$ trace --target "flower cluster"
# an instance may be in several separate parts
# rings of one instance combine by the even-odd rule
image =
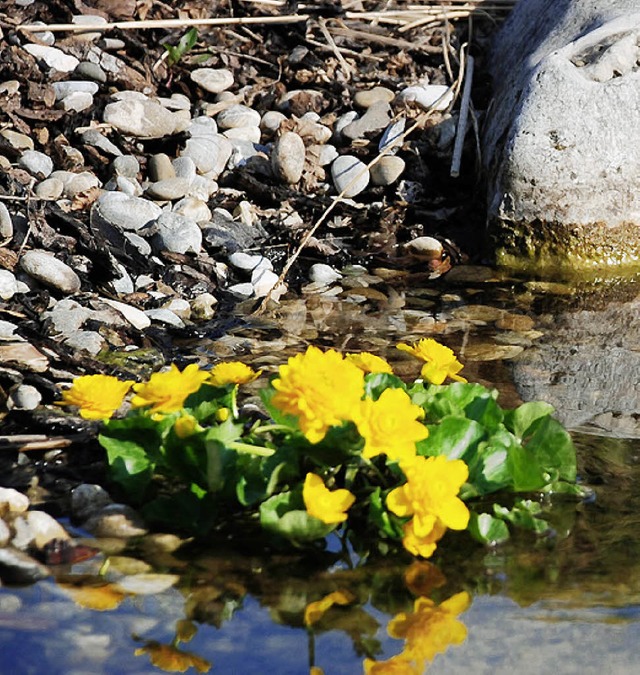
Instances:
[[[496,402],[497,393],[467,381],[459,375],[462,365],[451,350],[431,339],[422,339],[413,345],[399,344],[398,349],[422,360],[421,378],[409,385],[396,376],[387,360],[369,353],[345,354],[312,346],[283,363],[260,392],[265,409],[255,413],[238,407],[238,389],[256,380],[262,373],[238,361],[219,363],[208,371],[193,363],[180,370],[175,364],[139,383],[106,375],[88,375],[77,378],[58,403],[77,407],[82,418],[105,421],[99,439],[107,452],[113,479],[145,506],[145,512],[160,520],[172,518],[176,527],[204,533],[217,526],[218,513],[231,514],[254,509],[264,530],[299,545],[323,538],[337,527],[348,537],[357,528],[369,529],[355,540],[386,542],[397,539],[412,555],[429,558],[448,529],[469,531],[476,539],[487,542],[508,536],[507,523],[528,527],[538,533],[546,529],[533,502],[518,501],[511,509],[499,507],[492,514],[470,512],[468,499],[507,490],[525,492],[546,488],[551,481],[575,482],[575,453],[569,435],[551,416],[552,408],[544,403],[527,403],[522,413],[503,411]],[[526,452],[523,444],[532,437],[536,442]],[[158,473],[168,480],[153,481]],[[442,386],[447,377],[454,383]]]

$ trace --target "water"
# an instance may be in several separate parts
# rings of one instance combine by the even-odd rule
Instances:
[[[498,386],[504,404],[539,398],[556,404],[559,417],[574,430],[582,481],[593,487],[597,498],[585,503],[555,499],[549,517],[556,536],[539,538],[521,533],[506,544],[491,550],[446,538],[431,566],[402,555],[364,564],[345,559],[334,539],[326,552],[248,551],[245,543],[234,549],[226,540],[173,552],[118,548],[115,542],[104,542],[105,553],[58,572],[57,581],[50,580],[25,588],[0,587],[0,672],[27,674],[146,673],[185,671],[248,675],[268,673],[306,675],[312,665],[321,667],[326,675],[361,673],[366,656],[384,662],[412,645],[397,636],[398,615],[412,616],[417,597],[429,598],[437,609],[469,595],[462,612],[450,614],[445,623],[425,622],[414,648],[436,652],[428,672],[448,674],[636,674],[640,626],[640,445],[638,391],[640,369],[637,289],[633,282],[598,290],[500,279],[467,270],[467,277],[448,281],[446,288],[411,291],[381,283],[358,295],[358,285],[338,299],[314,297],[288,303],[231,335],[213,341],[203,338],[195,346],[199,354],[239,358],[249,353],[251,364],[269,369],[309,342],[351,350],[367,349],[388,357],[398,373],[411,378],[415,365],[395,350],[394,343],[433,335],[458,351],[468,379]],[[304,626],[304,607],[338,590],[350,593],[350,604],[331,608],[309,629]],[[128,592],[106,583],[139,571],[155,575]],[[108,557],[112,563],[104,578],[98,575]]]

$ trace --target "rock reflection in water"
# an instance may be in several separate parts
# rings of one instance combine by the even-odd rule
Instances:
[[[555,406],[558,419],[570,428],[591,428],[595,433],[631,438],[640,438],[640,298],[638,284],[633,283],[609,292],[587,293],[582,296],[543,298],[540,302],[538,327],[545,335],[511,362],[515,386],[524,400],[544,400]]]

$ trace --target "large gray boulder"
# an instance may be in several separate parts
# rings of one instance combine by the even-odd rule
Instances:
[[[498,263],[519,267],[588,269],[634,265],[640,257],[640,2],[633,0],[521,0],[496,38],[489,62],[493,81],[493,102],[488,111],[483,141],[488,190],[488,227]]]

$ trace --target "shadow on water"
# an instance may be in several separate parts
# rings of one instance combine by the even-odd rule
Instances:
[[[245,541],[224,539],[173,551],[170,546],[102,541],[100,556],[57,570],[57,578],[25,589],[0,588],[0,653],[13,672],[40,674],[191,672],[307,674],[314,665],[327,675],[361,673],[412,673],[403,658],[413,658],[434,673],[558,673],[637,673],[636,653],[640,634],[640,443],[638,430],[639,329],[638,285],[634,282],[600,292],[588,287],[504,279],[482,270],[450,281],[445,290],[356,284],[340,297],[310,297],[281,303],[273,312],[228,335],[191,345],[197,353],[246,360],[269,371],[309,343],[355,351],[365,349],[387,356],[400,376],[413,377],[415,365],[395,350],[395,343],[432,335],[459,351],[469,379],[497,385],[505,401],[541,399],[551,402],[573,433],[579,454],[581,480],[594,488],[595,499],[580,504],[557,497],[541,504],[553,531],[541,537],[522,532],[505,544],[489,550],[451,532],[433,560],[418,562],[401,553],[383,559],[357,560],[333,537],[326,550],[282,551],[257,545],[248,526]]]

